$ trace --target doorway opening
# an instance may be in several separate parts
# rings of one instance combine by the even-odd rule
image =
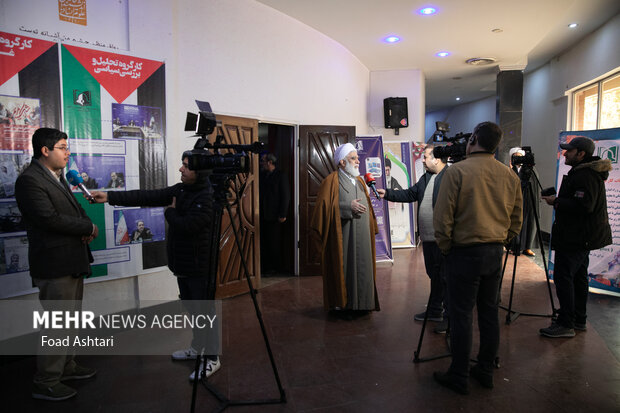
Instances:
[[[283,276],[295,276],[295,260],[297,243],[295,237],[295,213],[294,209],[296,189],[295,168],[295,127],[290,125],[259,123],[259,141],[265,144],[265,153],[271,153],[277,158],[276,166],[286,178],[288,185],[289,200],[286,215],[286,221],[282,223],[272,223],[269,228],[265,228],[265,223],[261,221],[261,266],[265,271],[265,265],[276,268],[268,268],[272,274],[262,272],[263,277],[272,275]],[[263,231],[277,231],[275,239],[268,239],[268,243],[272,246],[266,249],[265,236],[269,234]],[[265,182],[260,182],[264,177],[262,170],[259,176],[259,185],[262,190]],[[259,190],[259,198],[266,195]],[[272,257],[277,256],[277,261]],[[262,217],[264,211],[260,211]]]

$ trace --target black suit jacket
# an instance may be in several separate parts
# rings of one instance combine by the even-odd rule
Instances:
[[[33,158],[29,167],[18,177],[15,187],[15,196],[25,224],[28,237],[30,274],[34,278],[57,278],[69,275],[73,276],[90,275],[92,258],[89,247],[81,241],[82,236],[91,235],[93,228],[93,224],[71,192],[65,179],[61,175],[61,182],[57,181],[43,164]]]

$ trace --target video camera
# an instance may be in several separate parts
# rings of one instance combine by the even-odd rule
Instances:
[[[522,149],[525,153],[522,157],[515,152],[511,157],[511,161],[512,165],[516,166],[520,166],[531,167],[535,166],[535,160],[534,155],[532,152],[531,147],[525,145]]]
[[[183,157],[188,157],[188,168],[191,170],[206,170],[211,171],[215,174],[227,174],[248,173],[250,165],[250,159],[246,152],[260,153],[263,148],[264,144],[258,141],[248,145],[223,144],[224,135],[217,134],[214,144],[209,142],[207,136],[213,133],[218,123],[214,115],[208,102],[195,101],[200,109],[198,115],[188,111],[184,131],[194,131],[199,138],[194,146],[192,150],[184,152]],[[218,153],[220,149],[229,149],[235,151],[223,154]]]
[[[448,137],[447,133],[449,130],[449,124],[445,122],[436,122],[436,130],[432,137],[434,142],[448,142],[449,145],[435,146],[433,150],[433,156],[436,158],[443,158],[448,160],[453,163],[462,160],[466,154],[467,141],[471,134],[472,133],[459,133],[452,137]]]

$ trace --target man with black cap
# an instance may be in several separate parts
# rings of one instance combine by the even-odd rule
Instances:
[[[612,243],[612,236],[608,220],[605,183],[612,168],[610,160],[603,160],[593,154],[595,147],[593,140],[579,135],[566,143],[559,145],[564,150],[565,164],[572,167],[563,178],[558,195],[545,196],[541,197],[555,209],[555,220],[552,227],[551,248],[555,250],[554,269],[554,281],[560,306],[558,318],[549,327],[540,329],[540,334],[547,337],[575,337],[575,329],[586,331],[586,306],[588,294],[588,274],[589,252],[603,247]]]

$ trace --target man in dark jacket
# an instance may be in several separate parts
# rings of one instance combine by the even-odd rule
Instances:
[[[211,239],[213,227],[213,190],[206,171],[193,171],[188,168],[189,153],[184,153],[182,157],[181,176],[181,183],[163,189],[104,192],[95,191],[91,193],[97,202],[108,202],[113,205],[153,207],[160,206],[168,206],[164,215],[168,224],[167,245],[168,267],[177,278],[181,300],[213,300],[215,296],[215,285],[210,273]],[[175,360],[195,360],[205,344],[204,331],[195,330],[191,348],[174,352],[171,357]],[[221,364],[218,355],[207,355],[201,371],[205,371],[208,377],[220,368]],[[193,371],[189,380],[195,380]]]
[[[554,269],[554,281],[560,306],[558,318],[549,327],[540,329],[540,334],[547,337],[575,337],[575,329],[586,331],[586,306],[588,294],[588,274],[589,252],[603,247],[612,243],[611,229],[608,221],[605,182],[612,168],[610,160],[592,156],[595,148],[594,142],[588,138],[579,136],[560,146],[564,150],[565,164],[573,168],[564,176],[557,196],[542,196],[544,200],[555,208],[555,220],[552,227],[551,248],[555,250]]]
[[[433,223],[433,210],[443,175],[446,169],[446,160],[433,157],[433,144],[428,144],[424,151],[423,162],[426,172],[415,185],[405,190],[383,189],[376,189],[381,198],[395,202],[418,202],[418,222],[419,234],[422,241],[422,246],[427,274],[431,281],[431,288],[428,307],[426,311],[415,315],[414,320],[423,321],[428,311],[428,320],[442,322],[433,330],[438,333],[446,332],[448,325],[447,307],[444,314],[444,301],[445,281],[442,277],[440,269],[442,260],[442,255],[435,241]],[[429,197],[424,196],[427,190],[433,194]]]
[[[88,244],[98,235],[98,228],[88,217],[71,192],[62,172],[69,158],[67,135],[59,130],[48,128],[38,128],[32,136],[33,156],[31,164],[17,179],[15,187],[15,197],[26,227],[29,245],[28,256],[31,276],[35,285],[39,288],[39,297],[42,307],[48,311],[62,309],[50,307],[48,300],[62,300],[71,308],[61,308],[67,311],[80,311],[83,292],[83,277],[91,274],[90,264],[93,260]],[[37,356],[37,367],[32,394],[34,398],[48,400],[64,400],[76,395],[78,391],[60,382],[65,380],[89,378],[96,374],[96,370],[78,365],[74,362],[74,354],[66,354],[42,355]]]
[[[262,274],[265,276],[270,273],[278,272],[281,268],[282,234],[287,217],[290,198],[288,180],[285,174],[276,166],[277,158],[272,154],[266,154],[261,157],[261,170],[259,179],[259,197]]]

